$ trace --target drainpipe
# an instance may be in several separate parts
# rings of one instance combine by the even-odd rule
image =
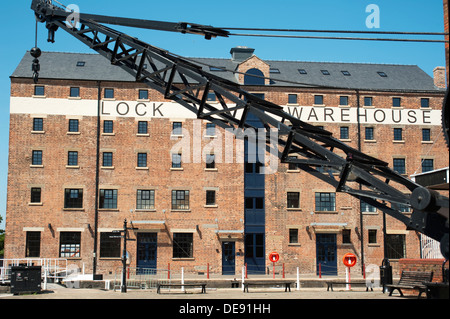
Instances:
[[[360,203],[359,209],[360,215],[360,226],[361,248],[361,271],[363,275],[364,276],[365,276],[365,272],[364,253],[364,238],[363,217],[363,213],[361,210],[361,201]],[[357,104],[357,128],[358,140],[357,138],[358,146],[358,151],[362,152],[361,151],[361,126],[359,114],[360,108],[360,97],[359,90],[356,90]],[[359,190],[363,189],[362,188],[361,184],[359,182]]]
[[[99,173],[100,151],[100,130],[101,122],[100,118],[101,112],[101,81],[97,81],[98,96],[97,103],[97,120],[96,153],[96,166],[95,187],[94,220],[94,236],[93,259],[93,279],[96,280],[97,264],[97,257],[98,235],[98,208],[99,186]]]

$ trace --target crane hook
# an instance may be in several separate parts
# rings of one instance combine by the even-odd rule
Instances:
[[[38,59],[41,55],[41,50],[37,47],[33,47],[30,51],[31,56],[34,57],[32,65],[33,77],[34,83],[37,83],[38,81],[39,74],[40,68],[39,59]]]

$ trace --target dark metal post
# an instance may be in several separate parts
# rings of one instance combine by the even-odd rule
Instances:
[[[364,232],[363,213],[361,209],[361,199],[359,202],[360,222],[360,226],[361,248],[361,271],[364,278],[365,278],[365,265],[364,244]],[[356,90],[357,106],[357,120],[358,142],[358,151],[362,152],[361,147],[361,125],[359,113],[360,111],[360,97],[359,90]],[[359,184],[359,185],[359,189],[361,192],[362,188],[361,184]]]
[[[123,231],[123,247],[122,262],[123,266],[122,273],[122,282],[121,291],[122,293],[126,293],[127,292],[126,277],[126,256],[127,230],[127,221],[125,218],[124,222]]]
[[[99,173],[100,165],[99,167],[100,155],[100,128],[101,122],[100,118],[101,112],[101,81],[98,81],[98,99],[97,104],[98,102],[97,119],[96,144],[96,168],[95,183],[94,218],[94,236],[93,259],[93,279],[96,280],[97,264],[97,256],[98,234],[98,212],[99,200],[98,202],[99,194]]]

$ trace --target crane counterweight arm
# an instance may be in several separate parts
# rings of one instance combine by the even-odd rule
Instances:
[[[41,22],[46,22],[52,32],[59,28],[63,29],[110,61],[130,74],[138,81],[147,85],[196,114],[198,118],[205,119],[241,137],[244,128],[255,128],[246,118],[250,112],[259,119],[264,126],[277,131],[278,145],[275,150],[268,137],[266,141],[266,150],[276,154],[283,163],[290,163],[336,188],[336,191],[347,193],[381,210],[387,214],[403,222],[409,229],[413,229],[441,242],[441,251],[448,258],[448,211],[449,203],[448,198],[423,187],[389,168],[387,163],[363,153],[345,144],[333,137],[331,133],[308,124],[283,111],[282,107],[251,94],[244,90],[237,84],[204,71],[201,66],[137,39],[100,24],[102,22],[111,24],[114,18],[81,14],[78,28],[70,27],[64,22],[68,14],[47,0],[33,0],[32,8]],[[178,30],[209,36],[222,35],[219,29],[193,24],[187,24]],[[130,27],[132,21],[139,25],[145,25],[133,19],[116,18],[117,25],[121,21]],[[408,207],[412,209],[411,216],[405,215],[399,207]],[[218,103],[208,103],[208,94],[214,94]],[[406,188],[410,193],[403,193]]]
[[[186,22],[177,22],[179,23],[151,20],[137,19],[99,15],[79,13],[79,18],[86,21],[94,21],[98,23],[102,23],[114,25],[118,25],[137,28],[174,32],[203,35],[208,40],[219,36],[224,37],[229,37],[229,32],[228,31],[210,26]],[[31,10],[35,11],[36,16],[40,21],[52,19],[66,19],[73,13],[71,12],[52,4],[51,1],[45,0],[32,0]]]

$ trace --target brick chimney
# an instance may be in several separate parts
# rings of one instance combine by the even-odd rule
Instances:
[[[434,85],[439,88],[446,88],[446,72],[445,67],[440,66],[435,68],[434,68],[433,72],[434,80]]]

